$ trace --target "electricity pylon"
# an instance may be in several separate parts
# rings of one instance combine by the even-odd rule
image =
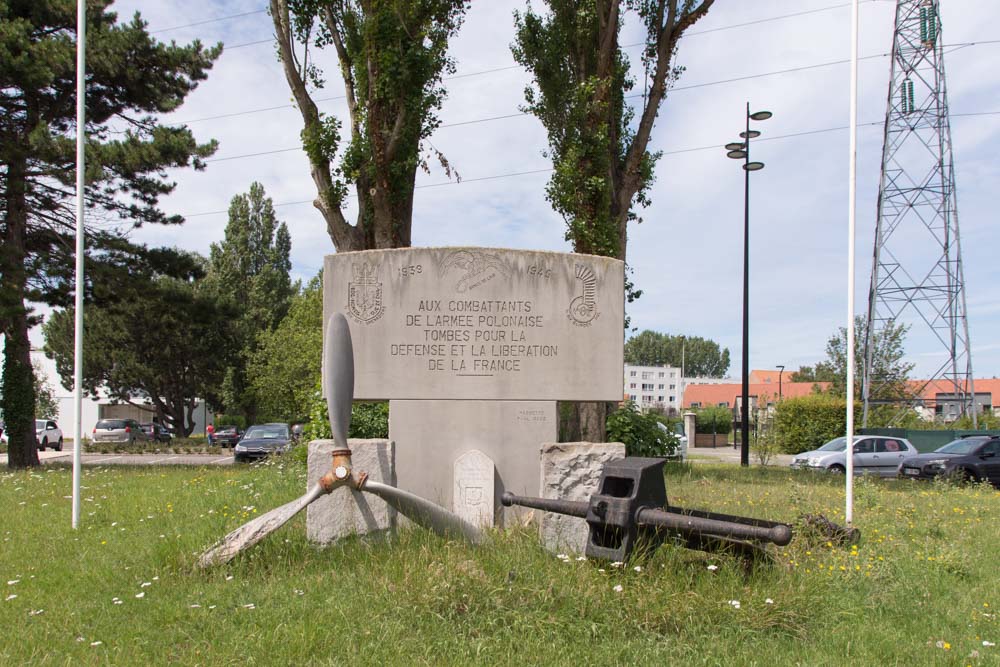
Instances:
[[[871,406],[890,403],[901,407],[899,414],[917,404],[928,385],[932,384],[939,399],[934,410],[946,418],[944,407],[957,408],[956,414],[976,416],[971,353],[966,306],[939,8],[939,0],[897,0],[874,250],[864,344],[863,401],[863,425],[867,426]],[[899,378],[885,377],[872,363],[878,337],[888,326],[910,324],[910,333],[929,331],[940,344],[936,370],[916,393],[903,385]]]

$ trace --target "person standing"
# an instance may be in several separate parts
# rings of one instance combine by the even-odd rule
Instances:
[[[215,429],[213,424],[209,423],[206,427],[206,432],[208,443],[211,446],[213,443],[213,438]]]

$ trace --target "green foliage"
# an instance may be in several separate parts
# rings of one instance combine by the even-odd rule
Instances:
[[[295,290],[290,281],[290,236],[286,225],[277,221],[271,199],[265,195],[263,186],[254,182],[248,193],[235,196],[231,202],[224,240],[219,244],[212,244],[209,268],[205,286],[238,315],[227,321],[237,345],[237,353],[230,358],[225,373],[221,392],[222,406],[226,411],[242,413],[248,422],[257,422],[260,399],[267,394],[253,385],[255,378],[248,372],[263,343],[262,338],[273,331],[286,315]]]
[[[56,400],[54,390],[47,380],[45,373],[38,365],[34,365],[35,385],[35,417],[39,419],[55,418],[59,410],[58,400]]]
[[[872,338],[872,385],[871,398],[878,400],[896,400],[909,397],[911,392],[906,384],[914,365],[905,361],[904,341],[910,326],[889,322]],[[827,359],[812,366],[804,366],[790,376],[793,382],[831,382],[830,393],[843,396],[846,390],[847,360],[847,332],[845,327],[840,327],[837,333],[829,338],[826,345]],[[855,397],[861,399],[865,366],[865,317],[856,316],[854,326],[855,368]]]
[[[713,433],[723,435],[729,434],[732,429],[733,412],[729,409],[721,406],[708,406],[696,410],[696,433],[709,434]]]
[[[0,334],[5,338],[4,409],[12,438],[10,466],[36,465],[28,434],[34,410],[27,329],[41,321],[32,313],[30,303],[61,307],[70,305],[75,263],[74,221],[76,110],[76,0],[16,1],[0,2],[0,198]],[[189,45],[157,42],[137,13],[129,22],[117,23],[117,15],[107,10],[111,0],[87,1],[87,124],[86,128],[87,296],[89,304],[117,298],[115,283],[127,284],[138,266],[161,263],[169,253],[152,251],[128,240],[128,232],[145,224],[179,224],[184,220],[178,215],[167,216],[158,208],[159,198],[174,191],[171,169],[186,167],[203,168],[205,159],[216,151],[216,142],[198,143],[187,127],[158,123],[157,117],[177,108],[208,73],[222,46],[205,49],[197,40]]]
[[[194,412],[201,398],[213,402],[235,346],[228,323],[233,316],[211,291],[201,289],[201,284],[160,276],[145,280],[137,279],[118,301],[88,306],[84,314],[85,326],[83,390],[96,398],[102,391],[120,402],[150,401],[160,421],[180,435],[189,435],[194,427]],[[64,385],[70,383],[73,375],[73,309],[54,311],[43,327],[46,355],[54,360]]]
[[[321,371],[322,341],[322,279],[320,274],[311,280],[308,286],[292,298],[287,314],[273,330],[260,332],[257,349],[248,363],[247,373],[262,421],[303,421],[308,418],[313,393]]]
[[[665,334],[649,330],[645,330],[626,341],[624,350],[625,362],[636,365],[657,366],[667,365],[679,368],[683,367],[686,377],[724,377],[730,365],[730,354],[728,348],[722,348],[714,341],[695,336],[675,335]]]
[[[235,426],[242,431],[246,429],[251,424],[248,424],[244,415],[238,414],[228,414],[224,413],[215,415],[214,424],[217,430],[220,426],[231,425]],[[268,418],[264,421],[270,421]]]
[[[846,435],[846,400],[826,393],[785,399],[777,404],[774,421],[774,427],[779,449],[782,453],[793,454],[814,449],[828,441]],[[860,425],[860,406],[855,403],[855,423]]]
[[[454,71],[454,61],[448,55],[448,40],[457,32],[469,4],[468,0],[418,0],[383,2],[304,0],[271,0],[271,13],[279,43],[278,53],[303,118],[302,139],[332,241],[339,251],[410,246],[414,181],[417,168],[427,169],[427,159],[422,155],[423,143],[440,124],[437,113],[446,94],[441,77]],[[347,92],[350,121],[349,143],[343,147],[340,119],[319,112],[311,94],[326,87],[323,71],[316,63],[316,54],[329,47],[335,50]],[[351,185],[355,187],[359,203],[357,223],[349,226],[340,209]],[[451,173],[447,161],[438,153],[446,172]],[[301,54],[296,53],[296,43],[307,47]]]
[[[352,438],[388,438],[388,425],[389,407],[387,402],[355,402],[352,407],[352,416],[348,436]],[[309,421],[304,425],[303,438],[306,442],[318,439],[328,439],[332,437],[326,402],[322,397],[320,385],[317,381],[310,404]]]
[[[660,457],[672,456],[676,453],[679,441],[675,433],[662,430],[657,414],[640,412],[634,402],[628,401],[620,408],[609,415],[607,421],[607,438],[609,442],[622,442],[626,447],[627,456]]]

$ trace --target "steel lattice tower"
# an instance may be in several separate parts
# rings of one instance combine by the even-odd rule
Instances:
[[[897,378],[874,376],[871,360],[881,332],[895,324],[911,324],[910,334],[929,331],[940,344],[940,363],[926,382],[936,384],[936,394],[946,394],[948,402],[975,419],[973,375],[965,296],[953,162],[938,0],[897,0],[874,249],[864,347],[865,362],[863,376],[864,423],[867,427],[870,406],[885,403],[912,406],[923,392],[906,394]]]

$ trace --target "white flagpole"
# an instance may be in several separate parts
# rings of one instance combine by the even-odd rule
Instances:
[[[849,527],[853,522],[853,467],[855,358],[854,314],[855,310],[854,296],[855,288],[856,175],[858,84],[858,44],[859,0],[853,0],[851,20],[851,64],[850,87],[849,193],[848,238],[848,305],[846,333],[847,358],[846,379],[846,433],[845,456],[846,467],[845,494],[846,498],[845,521]]]
[[[83,337],[84,229],[85,147],[86,128],[85,123],[85,58],[86,36],[86,0],[77,0],[77,79],[76,83],[77,105],[76,170],[76,255],[75,280],[74,384],[74,421],[73,428],[74,446],[73,455],[72,526],[75,530],[79,526],[82,437],[82,393]]]

